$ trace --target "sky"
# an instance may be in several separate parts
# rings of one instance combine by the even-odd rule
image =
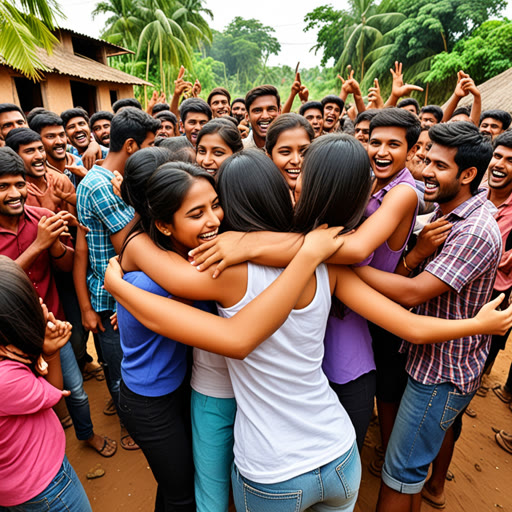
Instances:
[[[275,29],[275,35],[281,44],[282,50],[278,56],[272,56],[269,60],[269,65],[288,65],[294,69],[298,61],[303,69],[319,65],[321,56],[309,51],[316,42],[316,35],[313,31],[303,33],[305,15],[318,6],[328,4],[330,0],[258,0],[254,1],[242,0],[205,0],[204,5],[214,13],[214,19],[210,24],[211,28],[221,31],[229,24],[234,17],[239,16],[247,19],[254,18]],[[99,0],[62,0],[60,4],[68,19],[60,24],[65,27],[94,37],[98,37],[107,17],[97,17],[93,22],[91,14]],[[336,9],[344,8],[347,3],[343,0],[336,0]]]

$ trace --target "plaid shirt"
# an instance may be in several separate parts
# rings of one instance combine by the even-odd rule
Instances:
[[[497,268],[502,252],[501,236],[496,222],[493,217],[494,206],[487,200],[484,192],[473,196],[451,212],[446,217],[453,225],[446,241],[436,252],[418,267],[417,272],[427,271],[451,287],[450,290],[416,307],[414,313],[449,319],[461,319],[474,317],[485,303],[489,301],[493,288]],[[487,335],[476,335],[440,343],[423,345],[415,345],[404,342],[404,346],[408,347],[407,371],[412,378],[424,384],[453,383],[464,393],[469,393],[478,388],[482,370],[488,354],[491,336]],[[443,216],[438,208],[433,220]]]
[[[94,310],[98,312],[115,309],[115,299],[103,288],[104,276],[110,258],[117,255],[109,237],[124,228],[133,218],[134,212],[132,208],[128,206],[117,196],[113,192],[111,181],[113,176],[112,172],[95,164],[79,184],[77,191],[77,210],[79,221],[90,230],[86,235],[89,257],[89,265],[87,275],[87,283],[91,296],[91,304]]]

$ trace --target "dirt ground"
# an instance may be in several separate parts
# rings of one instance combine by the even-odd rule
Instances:
[[[486,398],[475,396],[470,406],[478,413],[475,419],[465,415],[462,435],[456,446],[451,468],[455,478],[446,484],[446,512],[489,512],[499,510],[512,512],[512,457],[496,445],[492,425],[512,433],[512,411],[493,394],[490,390]],[[73,428],[66,430],[68,458],[82,481],[94,512],[152,512],[155,497],[156,485],[151,472],[141,451],[125,451],[119,446],[116,454],[111,458],[103,458],[75,439]],[[117,416],[105,416],[102,412],[108,397],[106,384],[93,379],[84,383],[88,394],[95,431],[109,436],[119,442],[120,428]],[[375,452],[371,446],[365,446],[363,453],[363,476],[358,504],[360,512],[374,512],[379,486],[379,479],[370,474],[367,467]],[[492,383],[504,384],[512,356],[512,341],[508,342],[507,349],[498,356],[491,375]],[[86,473],[99,463],[105,471],[105,476],[95,480],[86,480]],[[368,435],[369,444],[375,445],[378,438],[377,427],[373,425]],[[437,510],[424,503],[422,509],[427,512]]]

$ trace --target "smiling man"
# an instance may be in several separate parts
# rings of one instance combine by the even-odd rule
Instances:
[[[208,121],[212,119],[212,112],[207,102],[199,98],[189,98],[181,103],[179,108],[180,120],[180,127],[189,141],[195,149],[198,134],[201,129]]]
[[[264,85],[251,89],[246,96],[245,101],[247,112],[246,116],[252,128],[251,132],[247,138],[243,140],[244,148],[249,148],[264,149],[266,134],[271,123],[281,113],[280,97],[276,88],[271,85]]]
[[[314,101],[310,101],[305,103],[300,107],[299,114],[303,116],[311,125],[314,131],[315,137],[316,138],[323,134],[324,118],[324,108],[321,102]]]
[[[228,116],[231,114],[231,110],[230,105],[231,97],[229,93],[225,88],[221,87],[217,87],[212,90],[207,98],[207,102],[211,109],[213,118]]]
[[[4,140],[8,133],[13,129],[23,127],[27,127],[27,121],[25,116],[21,108],[14,104],[4,103],[0,105],[0,139]]]
[[[89,124],[92,133],[97,143],[104,146],[105,148],[109,148],[110,138],[110,128],[113,115],[111,112],[104,111],[100,111],[93,114],[90,119]]]
[[[323,106],[324,120],[323,130],[328,133],[331,133],[337,130],[339,120],[342,114],[344,107],[344,101],[337,96],[333,95],[329,95],[324,97],[321,102]]]
[[[512,121],[512,117],[507,111],[497,109],[495,110],[488,110],[483,112],[480,117],[479,127],[480,131],[493,139],[508,129]]]

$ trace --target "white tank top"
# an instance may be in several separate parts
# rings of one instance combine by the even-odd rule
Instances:
[[[308,306],[299,310],[293,310],[282,327],[242,361],[226,358],[237,404],[234,453],[236,465],[244,477],[260,483],[275,483],[284,481],[329,463],[350,449],[355,440],[355,432],[349,418],[329,384],[322,370],[324,347],[323,343],[331,298],[328,272],[325,264],[316,269],[316,294]],[[219,316],[230,317],[257,296],[277,278],[283,270],[248,263],[248,285],[246,294],[238,304],[228,308],[218,307]]]
[[[233,389],[231,383],[226,362],[224,357],[219,355],[196,348],[193,349],[193,362],[190,386],[197,392],[210,397],[225,399],[234,397]]]

